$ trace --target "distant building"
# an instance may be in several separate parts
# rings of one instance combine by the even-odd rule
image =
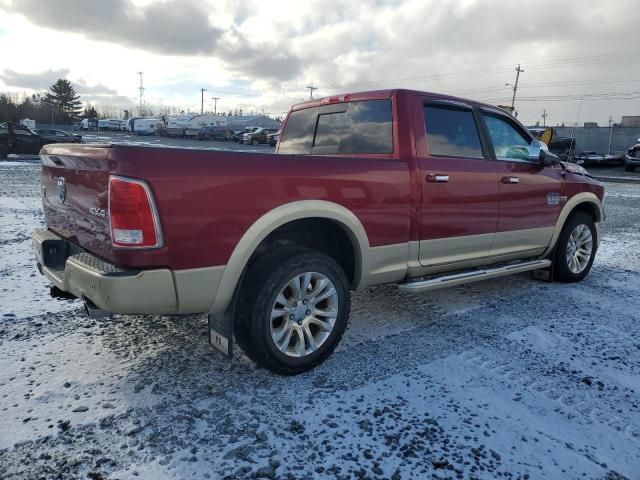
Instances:
[[[589,128],[598,127],[598,126],[597,122],[584,122],[584,127]]]
[[[274,129],[280,129],[280,122],[265,115],[242,116],[238,115],[232,115],[230,116],[226,116],[227,126],[233,130],[238,129],[243,129],[247,127],[258,127]]]
[[[622,127],[640,127],[640,116],[622,116],[621,122],[620,125]]]

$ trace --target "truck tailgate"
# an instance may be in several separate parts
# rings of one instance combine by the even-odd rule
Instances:
[[[108,187],[110,171],[108,157],[109,145],[72,145],[58,144],[45,146],[41,152],[42,164],[42,198],[47,227],[72,242],[104,258],[112,259],[112,251],[108,213]]]

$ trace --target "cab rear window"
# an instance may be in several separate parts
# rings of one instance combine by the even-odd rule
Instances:
[[[368,100],[314,107],[292,112],[288,119],[280,141],[278,152],[288,154],[388,154],[393,152],[391,100]]]

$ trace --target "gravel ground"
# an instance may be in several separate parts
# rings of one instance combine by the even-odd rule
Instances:
[[[241,354],[228,362],[208,346],[205,317],[119,316],[96,321],[83,317],[80,302],[48,299],[46,281],[36,271],[30,249],[30,231],[43,222],[38,195],[39,169],[36,163],[0,162],[0,478],[176,479],[195,478],[392,478],[635,479],[640,473],[640,236],[640,185],[607,183],[605,236],[590,276],[583,283],[570,285],[536,282],[526,274],[417,296],[400,295],[393,286],[374,287],[354,295],[352,320],[341,344],[328,361],[310,373],[291,378],[278,377],[256,367]]]

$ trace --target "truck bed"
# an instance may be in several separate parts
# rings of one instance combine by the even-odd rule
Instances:
[[[41,153],[43,165],[42,174],[43,202],[47,227],[77,245],[123,268],[155,268],[188,269],[225,264],[240,238],[257,219],[274,208],[292,201],[310,199],[327,200],[345,206],[357,216],[368,232],[371,246],[403,243],[409,240],[411,200],[409,173],[406,162],[400,160],[333,156],[291,155],[119,145],[75,145],[59,144],[44,147]],[[162,247],[154,249],[131,249],[114,247],[110,241],[108,202],[108,184],[110,174],[144,180],[149,186],[157,206],[164,242]],[[62,202],[59,182],[64,178],[65,198]]]

